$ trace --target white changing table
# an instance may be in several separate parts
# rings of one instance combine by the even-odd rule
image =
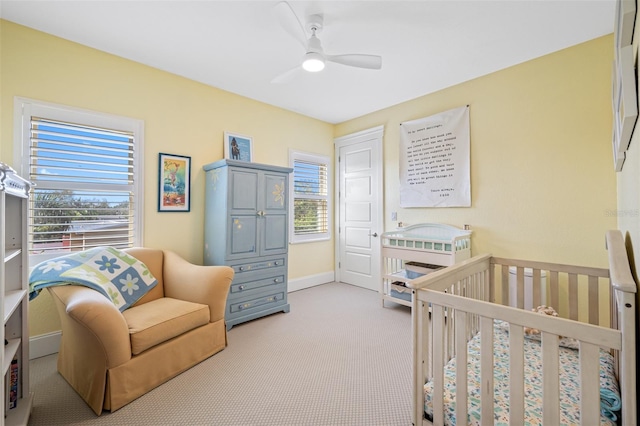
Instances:
[[[380,290],[383,308],[385,300],[411,307],[411,291],[405,284],[420,276],[444,267],[449,266],[471,257],[471,237],[472,231],[460,229],[449,225],[434,223],[424,223],[409,226],[393,231],[383,233],[381,237],[382,271],[382,280]]]

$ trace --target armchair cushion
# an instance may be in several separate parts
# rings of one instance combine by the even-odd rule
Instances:
[[[137,355],[150,348],[208,323],[210,318],[209,306],[165,297],[140,305],[131,308],[123,312],[130,334],[132,354]]]

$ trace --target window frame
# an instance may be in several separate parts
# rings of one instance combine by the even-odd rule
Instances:
[[[14,97],[14,167],[18,174],[29,180],[31,121],[32,116],[84,125],[130,132],[134,134],[135,147],[133,151],[134,197],[133,221],[134,231],[132,242],[133,246],[143,246],[144,225],[143,221],[144,213],[144,163],[143,159],[144,145],[144,121],[142,120],[58,104],[20,97]],[[59,253],[30,254],[30,259],[33,264],[61,255]],[[84,189],[82,185],[76,189]],[[30,216],[28,224],[32,223]]]
[[[332,179],[333,179],[331,158],[324,155],[294,150],[289,150],[289,165],[293,170],[290,181],[289,186],[290,201],[289,206],[290,215],[289,228],[289,240],[290,244],[306,243],[330,240],[332,237],[333,209],[332,205],[333,195],[333,188]],[[302,235],[295,234],[295,202],[296,198],[305,198],[303,197],[296,197],[294,188],[295,188],[295,161],[303,161],[317,164],[326,165],[327,171],[327,195],[320,198],[325,198],[327,205],[327,232]]]

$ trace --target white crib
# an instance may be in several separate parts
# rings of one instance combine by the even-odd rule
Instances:
[[[635,324],[637,286],[632,277],[623,236],[619,231],[608,231],[606,237],[610,269],[573,266],[499,258],[488,255],[481,255],[408,282],[413,293],[412,316],[414,363],[413,423],[427,425],[455,424],[457,419],[466,419],[458,424],[476,423],[491,426],[495,422],[557,424],[564,422],[586,425],[599,418],[602,424],[616,424],[612,417],[618,416],[622,425],[637,425]],[[547,316],[522,309],[526,296],[537,305],[553,306],[559,313],[558,317]],[[609,380],[619,391],[620,413],[607,410],[611,391],[602,387]],[[508,306],[512,289],[516,291],[517,307]],[[517,272],[516,286],[509,284],[510,269]],[[609,359],[613,379],[602,378],[601,372],[607,371]],[[566,366],[565,356],[576,357],[575,366]],[[574,385],[561,379],[565,374],[576,377]],[[525,287],[525,270],[532,276],[532,283]],[[499,339],[505,339],[507,348],[497,349]],[[574,349],[566,348],[562,342],[572,342]],[[540,362],[540,367],[530,367],[529,362]],[[540,334],[527,334],[535,328]],[[501,355],[506,366],[499,365]],[[532,368],[541,369],[529,375]],[[549,281],[539,279],[544,275]]]

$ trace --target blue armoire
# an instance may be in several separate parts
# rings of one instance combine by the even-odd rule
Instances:
[[[289,206],[288,191],[290,168],[226,159],[203,166],[206,173],[206,192],[204,246],[204,265],[228,265],[234,269],[235,274],[227,300],[225,319],[228,330],[237,324],[278,312],[289,312],[290,308],[287,299],[288,227]]]

